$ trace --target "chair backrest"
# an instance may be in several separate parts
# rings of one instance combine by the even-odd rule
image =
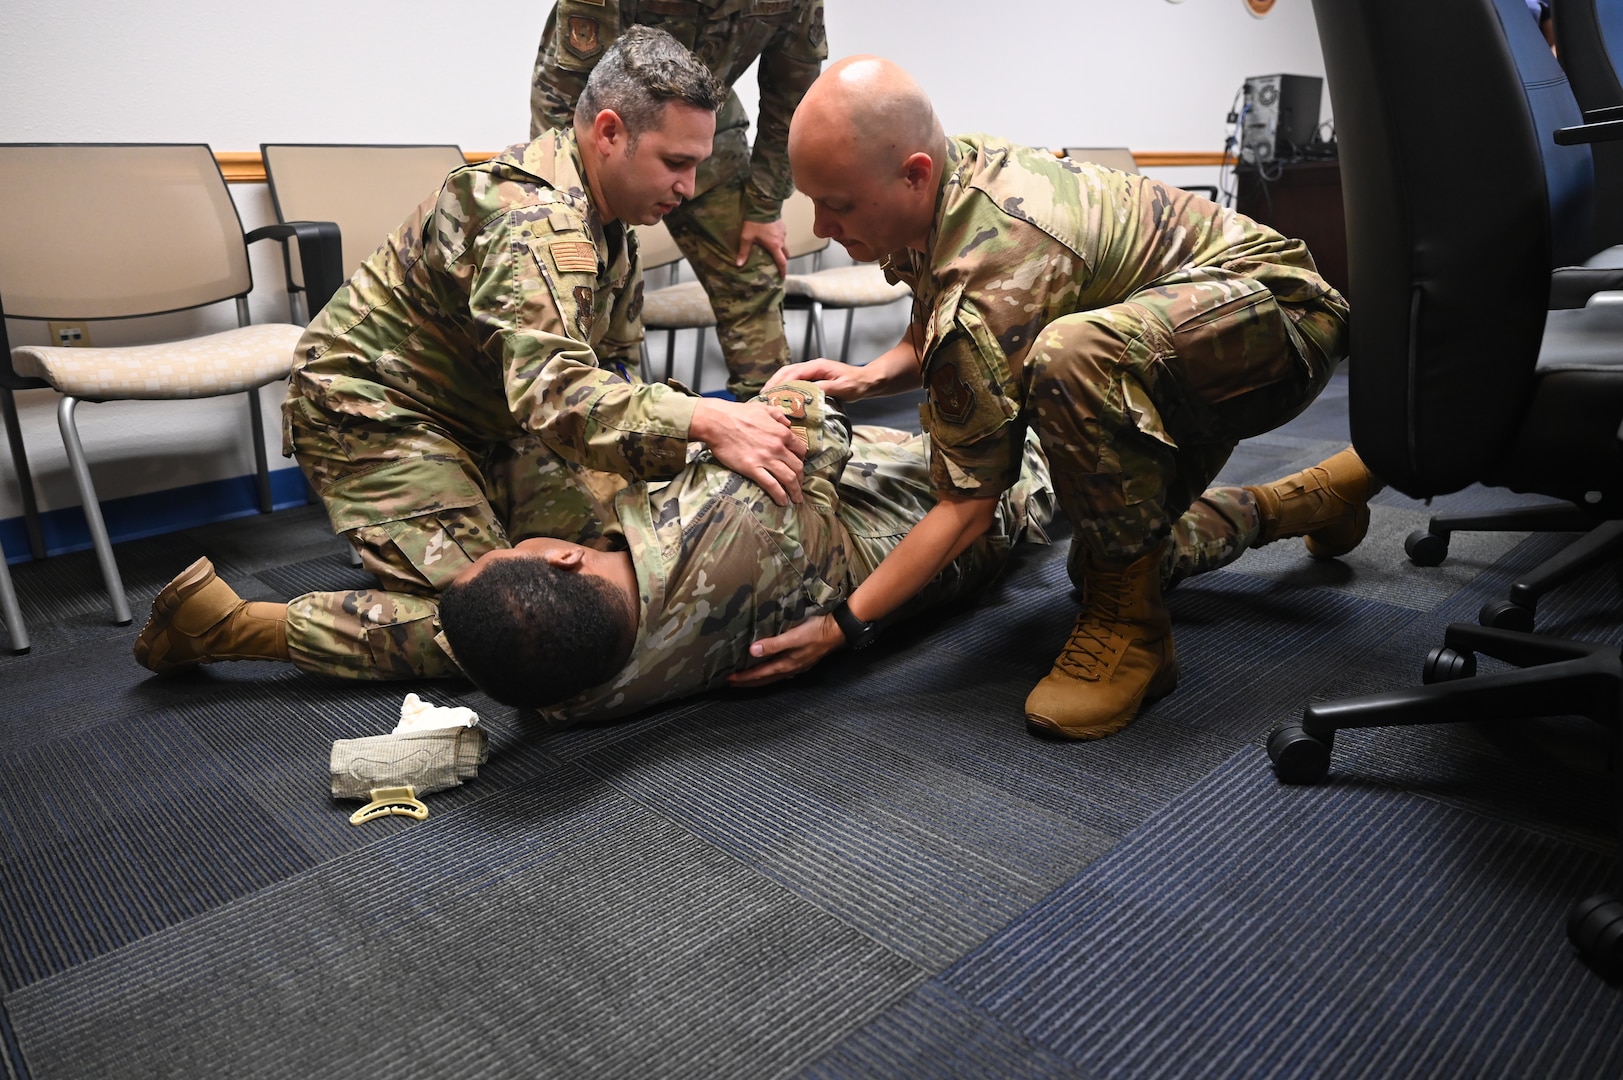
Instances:
[[[1130,149],[1123,147],[1065,147],[1063,151],[1064,155],[1074,161],[1094,163],[1129,174],[1138,174],[1140,170]]]
[[[785,226],[788,255],[793,258],[820,253],[830,245],[830,239],[816,236],[813,230],[815,209],[811,199],[796,189],[782,205],[782,220]]]
[[[272,203],[280,221],[333,221],[339,226],[342,243],[343,272],[346,280],[424,200],[438,192],[448,173],[467,163],[462,151],[454,145],[261,144]]]
[[[1623,106],[1623,0],[1556,0],[1553,9],[1559,58],[1580,107],[1587,112]],[[1591,145],[1597,180],[1597,192],[1623,191],[1623,142],[1602,142]],[[1600,246],[1623,244],[1623,198],[1598,198],[1595,207],[1595,245]]]
[[[1552,6],[1559,57],[1580,106],[1587,111],[1623,105],[1623,0],[1557,0]]]
[[[1336,119],[1348,243],[1351,296],[1358,297],[1351,327],[1349,409],[1354,443],[1376,474],[1415,498],[1454,491],[1482,478],[1505,455],[1526,409],[1544,328],[1551,266],[1586,234],[1593,176],[1587,148],[1555,146],[1552,129],[1581,121],[1575,101],[1522,0],[1313,0]]]
[[[679,261],[683,256],[664,222],[660,221],[650,225],[633,227],[637,238],[640,261],[644,273]]]
[[[7,317],[38,319],[99,319],[133,317],[196,307],[249,293],[252,281],[240,219],[210,147],[200,144],[0,144],[0,293]]]

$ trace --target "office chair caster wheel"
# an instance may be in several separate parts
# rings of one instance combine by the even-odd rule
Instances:
[[[1327,775],[1333,736],[1321,738],[1307,734],[1301,724],[1289,723],[1276,728],[1268,739],[1267,750],[1279,781],[1289,784],[1313,784],[1322,781]]]
[[[1615,981],[1623,976],[1623,901],[1606,893],[1587,898],[1574,905],[1568,915],[1567,932],[1569,939],[1589,966],[1604,978]]]
[[[1432,649],[1428,655],[1423,668],[1422,679],[1425,685],[1473,677],[1476,673],[1476,661],[1475,654],[1470,652],[1460,652],[1445,646]]]
[[[1405,540],[1405,552],[1413,564],[1419,566],[1438,566],[1445,560],[1448,551],[1449,539],[1447,535],[1439,536],[1426,530],[1415,530]]]
[[[1534,625],[1534,611],[1507,599],[1491,600],[1484,604],[1479,613],[1479,624],[1486,627],[1525,632],[1532,632]]]

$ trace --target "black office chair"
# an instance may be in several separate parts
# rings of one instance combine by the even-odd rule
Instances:
[[[1623,0],[1555,0],[1552,6],[1560,61],[1586,122],[1623,121]],[[1611,141],[1592,146],[1599,190],[1623,192],[1623,142]],[[1623,196],[1597,199],[1595,210],[1595,230],[1598,241],[1607,245],[1623,245]],[[1612,262],[1623,260],[1623,253],[1613,253]]]
[[[1500,36],[1497,53],[1518,75],[1529,120],[1543,138],[1542,159],[1549,176],[1544,199],[1549,207],[1548,238],[1539,255],[1529,252],[1527,258],[1544,260],[1526,269],[1556,268],[1544,278],[1549,308],[1566,310],[1606,299],[1603,290],[1623,290],[1623,249],[1607,249],[1612,240],[1596,230],[1596,208],[1623,204],[1623,168],[1616,173],[1616,197],[1598,198],[1592,152],[1578,145],[1566,149],[1553,144],[1553,131],[1585,122],[1562,71],[1540,34],[1523,35],[1520,24]],[[1446,558],[1451,534],[1461,531],[1578,532],[1582,537],[1512,584],[1505,595],[1486,601],[1478,615],[1481,625],[1521,631],[1533,630],[1538,600],[1553,587],[1623,552],[1623,515],[1608,503],[1604,483],[1582,484],[1583,470],[1563,469],[1562,485],[1552,487],[1543,456],[1493,446],[1496,456],[1481,479],[1519,491],[1559,496],[1563,503],[1468,514],[1440,514],[1406,540],[1406,552],[1417,566],[1436,566]],[[1464,112],[1472,109],[1472,99],[1445,75],[1431,89],[1438,97],[1429,132],[1436,154],[1455,155],[1460,145],[1455,136]],[[1460,187],[1446,172],[1434,173],[1433,188],[1453,195]],[[1569,61],[1568,67],[1589,69],[1595,63],[1611,64],[1590,49],[1590,59]],[[1565,329],[1569,320],[1562,315],[1551,322],[1555,335],[1588,331]],[[1468,198],[1463,205],[1472,213],[1498,214],[1497,206],[1480,207]],[[1497,153],[1496,139],[1484,131],[1483,153]],[[1483,258],[1499,261],[1492,244],[1482,245]],[[1594,7],[1608,0],[1572,0],[1573,5]],[[1492,203],[1501,192],[1491,188],[1481,193]],[[1473,468],[1476,451],[1458,457]],[[1574,434],[1568,441],[1575,452],[1583,441]],[[1552,398],[1552,407],[1567,408],[1564,398]],[[1623,142],[1606,145],[1623,150]]]
[[[1349,407],[1353,442],[1366,462],[1395,489],[1420,499],[1480,482],[1559,497],[1597,518],[1623,517],[1623,309],[1546,310],[1553,254],[1588,225],[1583,213],[1593,180],[1587,147],[1556,145],[1555,130],[1579,123],[1578,111],[1558,73],[1527,59],[1534,50],[1550,55],[1521,0],[1313,0],[1339,133],[1353,297]],[[1281,726],[1269,738],[1268,751],[1281,781],[1309,784],[1325,777],[1337,729],[1578,715],[1616,729],[1623,706],[1623,660],[1617,648],[1457,623],[1425,663],[1424,686],[1307,706],[1301,722]],[[1579,917],[1581,935],[1623,937],[1623,904],[1601,904]],[[1477,652],[1517,665],[1518,671],[1476,676]],[[1472,182],[1458,183],[1460,160],[1472,161]]]

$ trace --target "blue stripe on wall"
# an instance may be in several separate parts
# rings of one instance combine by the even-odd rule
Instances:
[[[116,543],[168,533],[216,521],[246,516],[259,512],[255,476],[251,474],[100,502],[110,538]],[[91,548],[92,544],[82,508],[75,506],[42,513],[41,526],[48,555],[57,555]],[[282,509],[306,504],[308,488],[300,468],[290,467],[270,471],[273,508]],[[10,564],[31,560],[24,517],[0,520],[0,543]]]

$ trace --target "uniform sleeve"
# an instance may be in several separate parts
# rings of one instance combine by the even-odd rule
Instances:
[[[1007,362],[970,305],[957,307],[926,354],[923,375],[927,399],[920,408],[921,424],[931,437],[930,465],[932,486],[940,493],[977,498],[997,497],[1020,478],[1025,424],[1021,416],[1018,393],[1006,376]]]
[[[546,21],[532,78],[530,138],[534,139],[544,131],[571,127],[574,110],[591,71],[602,54],[618,37],[621,20],[619,0],[558,0]]]
[[[800,18],[780,29],[758,60],[759,109],[749,177],[744,195],[744,216],[748,221],[774,221],[781,215],[781,204],[793,188],[786,148],[790,118],[819,72],[822,61],[827,58],[823,0],[811,0],[802,7]]]
[[[640,479],[668,479],[685,465],[689,427],[696,400],[664,386],[631,383],[603,367],[589,342],[597,281],[595,248],[580,218],[555,204],[499,214],[479,231],[472,246],[459,260],[467,277],[469,316],[486,354],[500,365],[510,410],[520,425],[539,436],[557,453],[588,468]]]

